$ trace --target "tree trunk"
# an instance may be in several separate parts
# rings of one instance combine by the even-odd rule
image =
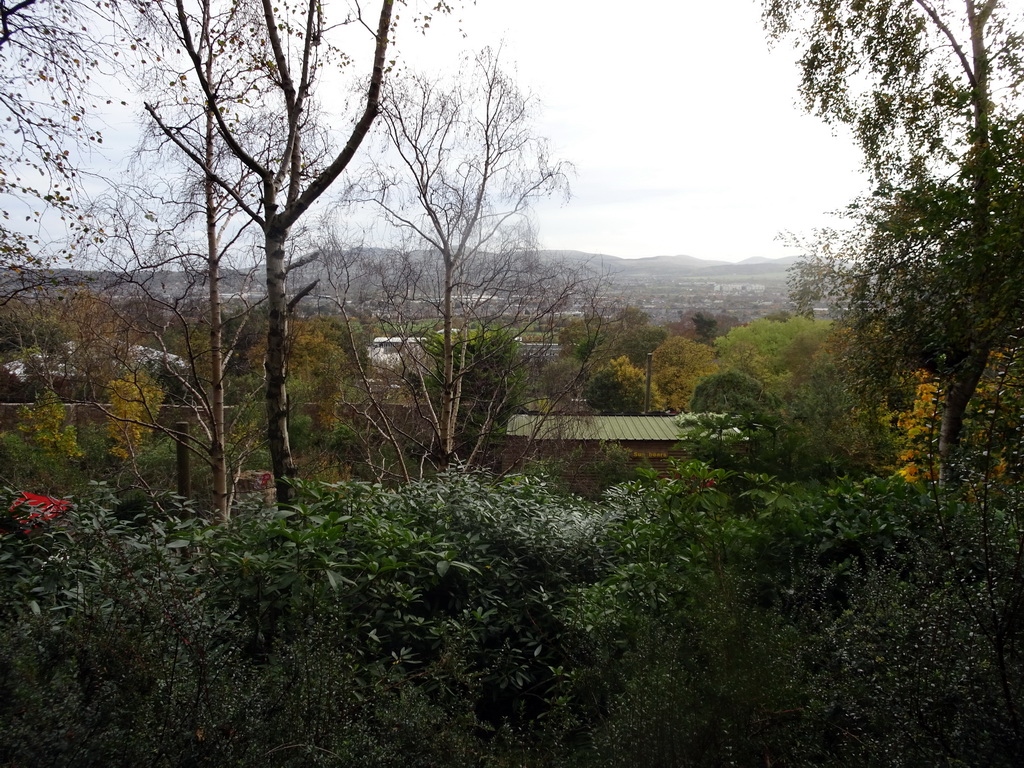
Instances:
[[[194,78],[181,76],[181,85],[197,85],[195,97],[176,99],[176,107],[165,107],[178,116],[169,122],[152,102],[144,105],[163,135],[208,176],[264,232],[269,319],[266,356],[268,439],[279,502],[288,502],[293,495],[289,482],[296,474],[288,433],[287,358],[287,325],[290,308],[286,293],[285,245],[291,228],[329,188],[350,163],[378,114],[381,88],[387,68],[387,52],[392,33],[393,0],[382,0],[373,43],[373,62],[362,111],[344,144],[333,158],[303,155],[302,138],[307,131],[322,139],[321,127],[308,112],[307,101],[314,95],[321,56],[316,51],[323,33],[332,28],[325,24],[322,4],[309,0],[305,3],[303,30],[281,21],[278,16],[282,9],[268,0],[263,1],[261,22],[252,17],[250,31],[268,47],[268,55],[254,66],[233,53],[214,52],[205,36],[198,41],[194,33],[195,17],[179,2],[161,18],[170,24],[172,35],[190,61]],[[225,151],[262,182],[258,194],[251,194],[248,185],[238,189],[212,166],[204,152],[202,140],[189,129],[175,126],[198,126],[196,108],[211,119]],[[267,145],[267,136],[247,119],[235,120],[236,107],[244,114],[258,117],[264,105],[254,104],[251,112],[238,97],[266,92],[268,105],[282,101],[284,131]],[[254,9],[231,8],[223,18],[228,28]],[[355,8],[355,16],[342,25],[362,20],[361,9]],[[260,160],[268,148],[271,162]],[[212,66],[216,59],[227,69]]]
[[[455,386],[453,303],[454,257],[444,253],[445,267],[442,314],[443,323],[442,372],[440,387],[441,406],[438,427],[438,435],[439,445],[434,464],[436,469],[440,471],[447,470],[450,465],[454,451],[455,425],[457,412]]]
[[[217,229],[217,213],[219,209],[217,198],[216,181],[208,172],[204,177],[204,183],[207,247],[207,268],[209,311],[210,370],[209,377],[210,436],[209,463],[211,469],[213,489],[213,507],[224,522],[230,515],[226,456],[225,395],[223,352],[223,321],[220,291],[220,240]],[[216,160],[216,125],[212,113],[207,110],[205,130],[205,159],[207,168],[213,168]],[[209,45],[209,5],[204,5],[203,45]],[[207,78],[213,79],[213,57],[209,57],[206,64]]]
[[[222,312],[219,281],[219,240],[216,227],[216,202],[214,198],[213,182],[208,178],[206,182],[206,213],[208,260],[210,343],[210,404],[211,440],[209,455],[213,486],[213,507],[225,522],[230,514],[229,506],[228,477],[225,444],[225,401]]]
[[[265,364],[266,376],[266,399],[268,423],[268,442],[275,481],[277,502],[281,504],[290,502],[294,495],[290,482],[297,475],[289,440],[289,406],[286,382],[287,378],[288,306],[286,290],[285,246],[288,234],[287,228],[280,226],[268,207],[267,227],[265,236],[266,252],[266,279],[268,299],[268,326]]]
[[[980,9],[973,0],[967,0],[966,5],[970,30],[971,50],[971,66],[965,65],[965,73],[971,83],[974,130],[972,140],[973,150],[968,170],[974,178],[974,206],[972,227],[975,246],[971,271],[973,276],[985,269],[986,252],[991,233],[991,194],[994,169],[990,156],[990,143],[992,106],[989,89],[990,67],[988,47],[985,37],[986,26],[995,6],[995,2],[985,2]],[[991,347],[974,341],[966,360],[955,369],[947,386],[939,438],[940,482],[946,484],[953,479],[952,465],[953,453],[960,440],[966,410],[986,369]],[[984,306],[990,290],[984,279],[971,281],[982,295],[980,303]]]
[[[989,353],[987,349],[976,348],[962,364],[954,371],[946,388],[939,439],[940,482],[946,484],[953,479],[952,465],[953,453],[960,441],[965,414],[969,403],[975,392],[988,363]]]

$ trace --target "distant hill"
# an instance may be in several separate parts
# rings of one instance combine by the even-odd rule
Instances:
[[[544,250],[539,252],[540,258],[590,264],[593,268],[607,272],[613,278],[632,284],[648,285],[655,287],[681,281],[712,282],[752,282],[780,283],[785,281],[788,269],[799,260],[799,256],[776,258],[754,257],[738,262],[702,259],[686,255],[667,255],[652,257],[630,258],[571,250]],[[57,285],[84,285],[96,290],[120,291],[117,276],[110,272],[67,269],[56,269],[37,276],[37,283]],[[155,294],[181,295],[191,282],[186,274],[173,268],[147,273],[145,279],[149,291]],[[258,267],[252,272],[228,270],[222,272],[224,294],[259,294],[264,290],[262,269]],[[320,264],[314,262],[295,275],[298,282],[320,279],[326,285],[327,276]],[[386,258],[388,250],[373,248],[365,251],[379,258]]]
[[[745,259],[737,263],[746,265],[765,264],[770,264],[791,266],[799,261],[800,256],[790,256],[788,257],[779,257],[775,258],[763,257],[752,257]]]
[[[547,256],[571,260],[604,262],[610,265],[621,265],[625,264],[651,266],[658,268],[667,267],[673,269],[699,269],[704,267],[728,263],[721,261],[706,260],[686,255],[669,255],[650,257],[622,257],[596,253],[590,253],[579,251],[559,251],[549,250],[540,252],[542,256]]]
[[[541,256],[546,257],[588,262],[595,266],[603,268],[620,277],[641,280],[689,279],[696,278],[712,279],[716,277],[743,278],[784,278],[788,269],[799,260],[799,256],[776,258],[752,257],[740,262],[730,262],[702,259],[686,255],[662,256],[638,258],[628,258],[577,251],[540,251]]]

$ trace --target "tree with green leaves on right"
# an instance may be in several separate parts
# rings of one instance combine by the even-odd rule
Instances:
[[[798,288],[806,307],[823,293],[831,293],[841,305],[854,372],[864,381],[877,382],[920,367],[939,375],[944,395],[938,453],[947,470],[961,435],[964,416],[992,354],[1017,332],[1024,303],[1024,276],[1019,269],[1020,233],[1024,223],[1024,164],[1022,85],[1024,74],[1024,30],[1020,10],[1001,0],[765,0],[765,24],[773,39],[793,38],[801,52],[802,94],[808,111],[852,130],[873,183],[873,194],[850,207],[853,229],[846,234],[824,233],[799,271]]]
[[[625,355],[632,365],[643,368],[646,364],[647,354],[652,353],[667,339],[668,333],[665,328],[652,324],[647,313],[635,307],[627,306],[621,309],[604,325],[602,338],[597,351],[607,362]]]
[[[454,452],[466,465],[477,466],[483,462],[498,435],[502,434],[510,416],[527,402],[527,371],[522,360],[521,343],[507,328],[471,328],[454,339],[454,367],[451,373],[458,386],[457,409],[451,414]],[[414,395],[431,400],[430,412],[437,413],[439,403],[444,395],[446,347],[443,333],[437,333],[423,340],[423,348],[428,358],[427,365],[432,367],[424,379],[424,392],[417,391],[418,376],[411,389]],[[440,430],[433,424],[432,445],[437,445]]]

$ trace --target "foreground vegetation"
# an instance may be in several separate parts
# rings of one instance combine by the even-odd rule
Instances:
[[[643,477],[591,502],[554,493],[541,479],[456,473],[391,489],[363,482],[301,485],[293,508],[254,509],[227,524],[208,525],[186,507],[127,502],[100,486],[79,500],[60,522],[33,533],[3,535],[0,765],[358,765],[362,766],[593,765],[1018,765],[1024,755],[1021,727],[1021,493],[981,482],[955,494],[894,478],[803,487],[694,462],[679,465],[671,478]]]
[[[526,474],[494,475],[462,465],[401,484],[380,483],[360,469],[359,446],[342,421],[311,413],[295,442],[317,482],[295,483],[295,503],[266,507],[263,498],[240,493],[227,520],[210,504],[170,496],[173,443],[165,437],[100,422],[71,427],[58,397],[38,397],[0,442],[7,481],[0,544],[0,765],[663,766],[1018,765],[1024,756],[1020,710],[1024,537],[1021,532],[1022,382],[1018,356],[1008,349],[986,377],[965,423],[960,450],[940,485],[937,472],[942,383],[924,371],[894,385],[884,405],[866,407],[842,378],[827,324],[778,317],[734,329],[716,341],[718,371],[695,381],[684,431],[691,460],[662,475],[641,469],[626,483],[625,450],[609,450],[586,499],[572,492],[572,456],[526,462]],[[21,524],[27,505],[11,506],[26,488],[72,499],[72,507],[43,525]],[[656,347],[663,343],[645,322],[636,324]]]

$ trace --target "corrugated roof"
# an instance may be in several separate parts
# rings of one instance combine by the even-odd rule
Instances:
[[[530,414],[522,414],[511,417],[508,426],[508,435],[541,439],[588,440],[599,440],[620,442],[633,441],[674,441],[679,439],[682,431],[673,416],[545,416]]]

